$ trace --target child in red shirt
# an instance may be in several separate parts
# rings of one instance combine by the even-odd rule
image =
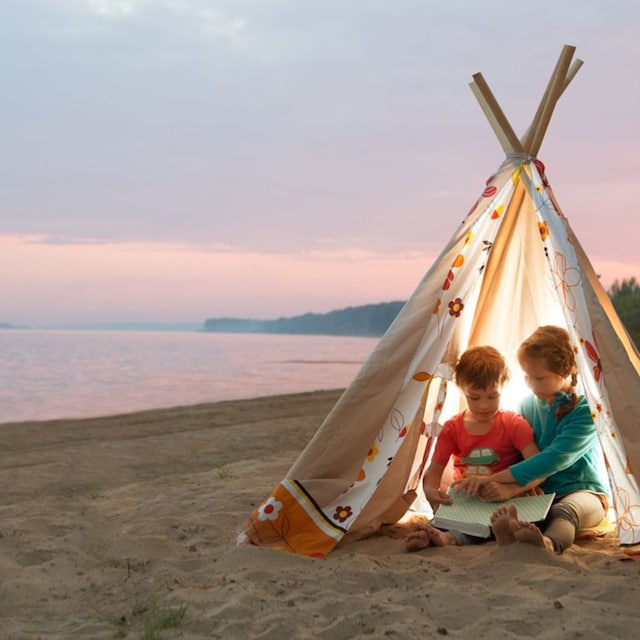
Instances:
[[[448,504],[453,501],[441,485],[443,473],[451,457],[453,457],[454,480],[475,475],[488,476],[508,467],[521,459],[530,457],[538,452],[532,428],[526,420],[514,412],[500,410],[500,400],[502,388],[509,378],[509,370],[503,357],[495,348],[488,346],[478,346],[466,350],[456,364],[453,379],[466,398],[468,409],[446,421],[438,437],[432,460],[425,473],[423,484],[426,497],[435,513],[440,504]],[[454,531],[444,531],[429,525],[420,525],[406,539],[407,550],[414,551],[433,545],[437,546],[471,544],[486,540]],[[526,492],[530,487],[519,487],[513,492]]]

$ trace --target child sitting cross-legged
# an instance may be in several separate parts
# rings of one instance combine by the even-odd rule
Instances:
[[[507,468],[518,461],[532,456],[538,452],[532,428],[524,418],[513,412],[499,409],[502,388],[509,378],[509,370],[503,357],[495,348],[488,346],[471,347],[461,355],[454,369],[454,380],[466,399],[468,409],[446,421],[438,438],[432,460],[424,475],[423,484],[425,495],[435,514],[440,504],[449,504],[453,501],[441,485],[444,471],[451,457],[453,457],[453,481],[474,475],[487,476]],[[442,530],[429,525],[416,525],[414,530],[405,538],[406,550],[415,551],[431,546],[474,544],[487,540],[459,532]],[[506,499],[528,491],[532,486],[523,487],[515,483],[503,485],[500,499]]]

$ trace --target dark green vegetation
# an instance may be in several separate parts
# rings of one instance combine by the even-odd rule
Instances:
[[[640,285],[633,276],[629,280],[615,281],[608,291],[609,296],[615,309],[626,328],[636,347],[640,347]]]
[[[280,318],[273,320],[258,320],[231,318],[213,318],[205,320],[204,331],[234,333],[263,333],[296,334],[334,335],[351,336],[381,336],[389,326],[405,303],[401,300],[387,303],[372,304],[333,311],[323,314],[312,313],[286,318]]]

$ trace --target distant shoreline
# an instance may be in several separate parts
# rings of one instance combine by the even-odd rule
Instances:
[[[15,330],[114,331],[174,331],[216,333],[238,333],[300,335],[312,335],[366,337],[378,337],[383,335],[404,305],[404,300],[342,308],[325,313],[307,313],[296,316],[264,320],[246,318],[218,317],[209,318],[202,322],[139,322],[135,321],[84,323],[55,323],[39,326],[19,325],[0,321],[0,329]]]
[[[307,313],[302,315],[272,320],[263,320],[236,318],[208,318],[204,324],[204,332],[231,333],[258,333],[279,334],[378,337],[383,335],[394,320],[404,305],[404,300],[345,308],[325,313]]]

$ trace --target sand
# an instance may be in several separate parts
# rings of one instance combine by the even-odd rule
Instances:
[[[401,530],[391,528],[369,538],[338,547],[325,561],[234,543],[252,509],[263,500],[288,469],[339,396],[338,390],[182,407],[95,419],[0,424],[0,639],[182,638],[281,639],[428,638],[583,638],[587,639],[636,638],[639,622],[640,564],[622,553],[614,534],[578,543],[560,557],[528,545],[433,548],[406,554]],[[162,630],[163,619],[178,626]]]

